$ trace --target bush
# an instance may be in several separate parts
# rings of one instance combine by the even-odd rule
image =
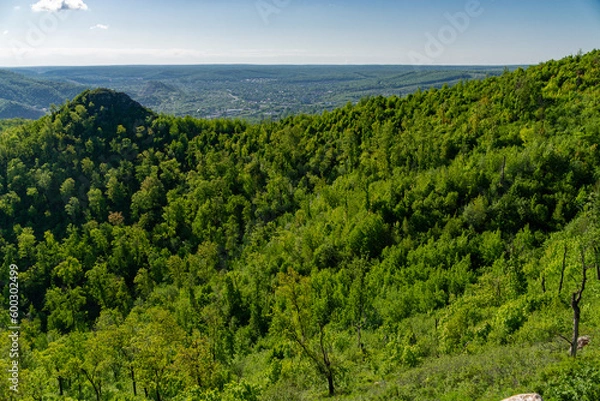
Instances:
[[[540,380],[542,384],[540,388],[545,400],[554,401],[595,401],[600,400],[600,368],[597,358],[589,357],[574,360],[569,359],[557,365],[551,367],[542,372]]]

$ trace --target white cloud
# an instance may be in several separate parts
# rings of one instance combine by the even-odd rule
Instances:
[[[19,11],[21,8],[21,6],[14,6],[13,9],[17,11]]]
[[[45,11],[50,12],[54,12],[70,10],[87,10],[88,6],[84,2],[83,0],[40,0],[31,6],[31,9],[35,12],[40,12]]]
[[[109,26],[108,25],[100,24],[96,24],[96,25],[89,28],[92,30],[99,29],[104,30],[108,30],[109,28]]]
[[[3,35],[8,35],[9,31],[8,30],[4,30],[3,33]]]

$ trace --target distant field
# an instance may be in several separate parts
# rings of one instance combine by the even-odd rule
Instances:
[[[338,107],[350,102],[354,103],[364,97],[375,96],[406,95],[417,90],[454,84],[462,80],[480,79],[490,76],[503,74],[505,67],[430,67],[394,66],[267,66],[245,65],[206,65],[202,66],[151,66],[22,68],[12,70],[30,79],[53,82],[70,88],[89,88],[104,87],[124,92],[145,106],[158,112],[180,116],[189,115],[201,118],[216,118],[220,117],[241,118],[253,121],[276,119],[297,113],[318,113]]]

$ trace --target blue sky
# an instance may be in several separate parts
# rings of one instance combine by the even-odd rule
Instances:
[[[163,64],[211,64],[234,63],[261,64],[387,64],[484,65],[532,64],[600,47],[600,0],[408,0],[345,0],[168,0],[3,0],[0,4],[0,66]]]

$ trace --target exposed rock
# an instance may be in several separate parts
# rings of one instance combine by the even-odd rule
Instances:
[[[537,393],[534,393],[530,394],[525,394],[517,395],[507,398],[501,401],[543,401],[542,397],[538,394]]]
[[[590,337],[586,335],[587,336],[582,336],[578,338],[577,345],[577,349],[580,350],[582,349],[590,343]]]
[[[578,351],[581,350],[588,345],[591,341],[591,340],[590,336],[586,335],[584,336],[580,336],[577,341],[577,349]],[[571,347],[569,350],[569,353],[571,353]]]

